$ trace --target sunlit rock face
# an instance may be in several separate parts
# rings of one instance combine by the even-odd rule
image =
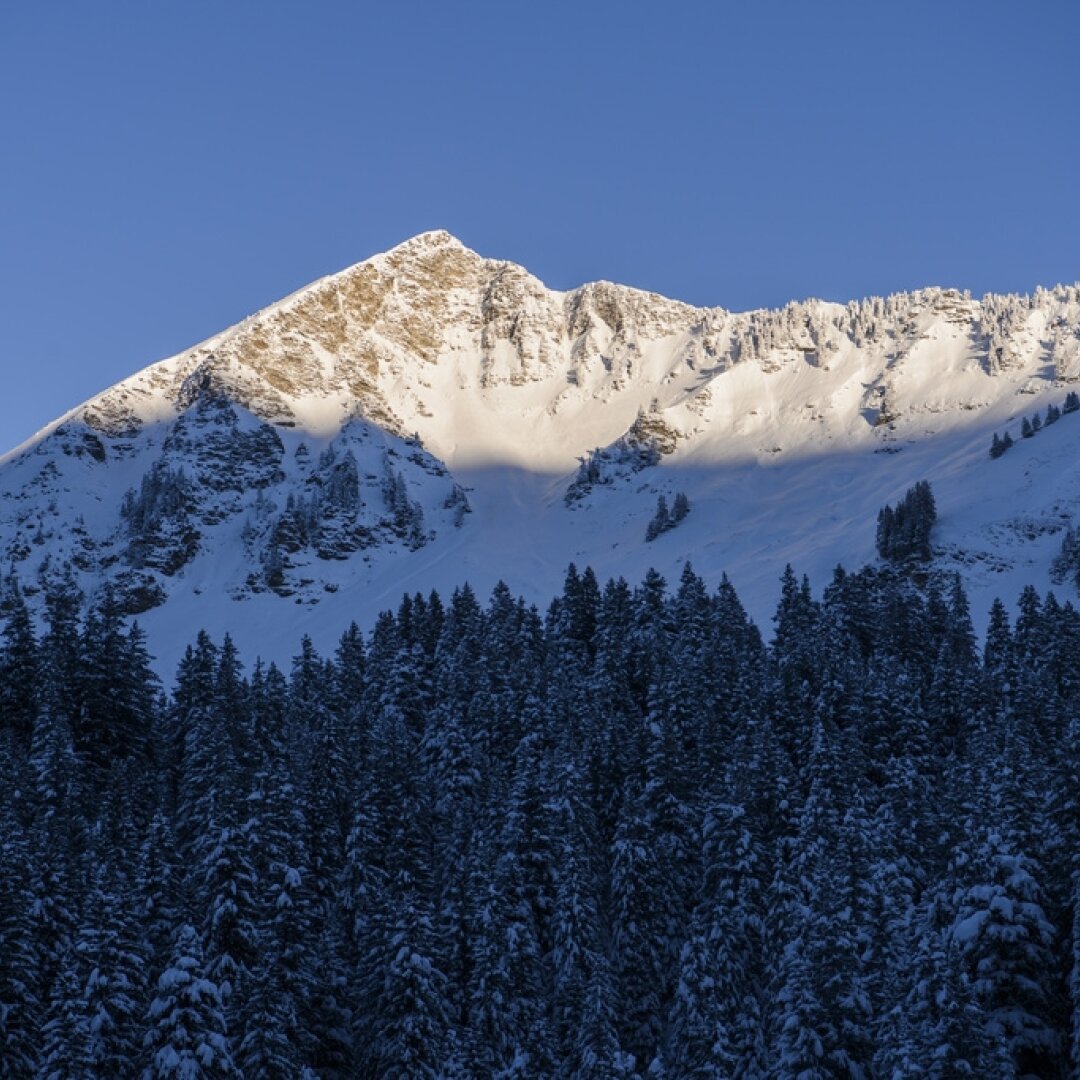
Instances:
[[[1072,520],[1079,498],[1071,420],[991,463],[984,452],[991,435],[1058,400],[1080,375],[1080,290],[1075,286],[977,300],[951,289],[934,289],[840,305],[813,300],[749,314],[699,308],[606,281],[554,292],[516,264],[482,257],[445,232],[431,232],[317,282],[176,357],[156,363],[77,408],[3,460],[0,470],[0,566],[39,606],[51,583],[70,572],[87,592],[111,587],[126,611],[175,625],[250,623],[252,613],[321,610],[329,627],[393,601],[402,589],[506,578],[538,599],[553,589],[570,560],[631,577],[655,562],[672,574],[687,556],[700,571],[738,575],[752,604],[786,560],[821,567],[872,559],[876,507],[916,479],[936,481],[942,513],[940,560],[987,589],[1046,574],[1054,535]],[[689,496],[686,522],[648,546],[641,539],[659,496]]]

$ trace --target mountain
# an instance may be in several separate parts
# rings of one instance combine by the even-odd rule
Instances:
[[[109,583],[168,664],[199,627],[233,634],[250,654],[288,657],[304,631],[327,647],[353,618],[366,623],[406,591],[449,590],[467,580],[482,593],[500,579],[541,604],[558,589],[569,562],[636,579],[650,565],[672,578],[686,559],[713,583],[726,571],[757,621],[766,626],[786,562],[822,585],[838,562],[854,567],[873,559],[877,512],[918,480],[930,480],[937,503],[933,568],[963,574],[979,620],[996,594],[1011,603],[1028,581],[1045,590],[1065,528],[1080,515],[1080,420],[1071,414],[1021,440],[1020,421],[1060,404],[1080,375],[1080,285],[981,299],[939,288],[840,305],[813,300],[746,314],[699,308],[606,281],[555,292],[514,263],[481,257],[445,232],[431,232],[317,282],[179,355],[154,364],[68,413],[0,461],[0,565],[36,604],[67,564],[88,594]],[[662,494],[670,505],[681,492],[690,510],[676,526],[644,539]],[[991,437],[1009,430],[1016,442],[1007,454],[990,459]]]

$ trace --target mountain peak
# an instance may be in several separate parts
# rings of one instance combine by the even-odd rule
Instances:
[[[407,253],[443,247],[454,247],[460,249],[466,249],[466,245],[451,233],[443,229],[435,229],[419,233],[391,248],[387,254],[396,253]]]
[[[283,597],[305,608],[395,600],[402,580],[453,586],[462,575],[482,587],[527,566],[520,588],[572,560],[627,577],[659,559],[662,572],[677,575],[680,551],[700,569],[765,582],[752,601],[766,601],[785,561],[815,572],[869,557],[879,504],[918,479],[936,483],[943,520],[973,523],[948,534],[950,565],[986,589],[1031,575],[1030,536],[1041,537],[1037,566],[1049,566],[1066,492],[1076,490],[1073,420],[1038,439],[1057,464],[1046,484],[1029,490],[1024,439],[1003,464],[985,454],[992,435],[1063,399],[1066,384],[1080,383],[1080,287],[1060,287],[1028,297],[971,297],[939,288],[842,305],[807,301],[773,311],[707,310],[602,280],[565,292],[551,289],[514,262],[482,257],[445,230],[432,230],[313,283],[183,353],[154,365],[85,403],[0,463],[0,563],[40,596],[58,567],[70,563],[87,589],[110,582],[128,611],[203,611],[210,593],[237,600],[214,607],[218,630],[232,631],[279,612]],[[659,498],[682,494],[697,508],[678,541],[641,539]],[[1013,493],[1005,516],[972,502],[971,493],[1004,487]]]

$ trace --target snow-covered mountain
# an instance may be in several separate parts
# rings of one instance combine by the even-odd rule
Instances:
[[[767,623],[785,562],[822,584],[834,565],[872,561],[876,512],[920,478],[930,480],[938,503],[935,565],[963,572],[978,616],[996,594],[1011,602],[1024,582],[1045,589],[1064,526],[1080,517],[1080,413],[1019,440],[1019,421],[1060,403],[1080,375],[1080,285],[979,300],[946,288],[840,305],[815,300],[747,314],[695,307],[605,281],[557,293],[513,263],[483,258],[444,232],[432,232],[315,283],[186,352],[155,364],[78,407],[0,460],[0,564],[34,598],[70,563],[88,594],[110,582],[168,662],[199,627],[236,636],[248,652],[287,657],[304,631],[327,647],[353,618],[365,623],[407,590],[450,589],[466,580],[483,593],[499,579],[540,602],[557,590],[569,562],[636,579],[650,565],[673,577],[687,558],[709,580],[726,571],[758,622]],[[691,511],[676,527],[644,540],[660,494],[672,503],[681,491]],[[987,456],[992,435],[1010,429],[1017,443],[996,461]]]

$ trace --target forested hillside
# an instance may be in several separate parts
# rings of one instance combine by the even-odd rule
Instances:
[[[14,584],[5,592],[0,653],[0,1077],[743,1077],[748,1078],[1069,1077],[1080,1063],[1080,913],[1074,876],[1080,829],[1080,614],[1029,587],[1012,619],[996,605],[984,644],[976,642],[960,582],[921,586],[889,567],[836,576],[819,599],[789,569],[768,644],[725,579],[714,593],[689,569],[670,586],[653,572],[635,586],[572,570],[545,614],[500,587],[483,603],[470,591],[407,597],[366,636],[353,627],[330,658],[304,642],[285,673],[199,634],[167,694],[155,679],[140,631],[127,629],[107,595],[86,612],[75,589],[54,589],[39,635]]]

